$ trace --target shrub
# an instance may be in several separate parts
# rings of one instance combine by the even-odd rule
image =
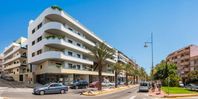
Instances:
[[[55,5],[50,7],[53,9],[56,9],[60,11],[64,10],[58,6]]]

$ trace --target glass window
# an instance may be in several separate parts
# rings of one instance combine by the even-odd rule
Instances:
[[[32,41],[32,46],[35,45],[35,41]]]
[[[77,69],[80,69],[80,65],[77,65]]]
[[[32,31],[32,34],[34,34],[35,30],[34,28]]]
[[[72,44],[74,42],[72,40],[68,40],[68,42]]]
[[[33,52],[32,55],[33,58],[35,56],[35,52]]]
[[[42,27],[42,23],[40,23],[37,28],[38,29]]]
[[[70,62],[68,65],[69,68],[72,68],[72,64]]]
[[[76,57],[81,58],[81,55],[79,54],[76,55],[78,56]]]
[[[41,54],[42,52],[41,48],[40,50],[37,51],[37,55]]]
[[[73,31],[73,29],[69,27],[68,29],[71,31]]]
[[[38,39],[37,37],[37,42],[40,42],[42,40],[42,36],[41,35]]]
[[[68,52],[68,55],[71,56],[74,54],[72,52]]]
[[[80,46],[82,45],[78,43],[77,42],[77,46],[81,47]]]

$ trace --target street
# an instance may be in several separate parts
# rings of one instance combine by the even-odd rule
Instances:
[[[161,98],[154,97],[150,97],[147,92],[138,92],[138,87],[132,88],[122,91],[120,91],[110,94],[98,96],[83,96],[78,93],[78,92],[82,91],[81,89],[77,90],[71,90],[65,94],[51,94],[40,96],[42,95],[33,95],[32,93],[32,89],[28,88],[9,88],[1,87],[0,89],[0,93],[1,97],[8,97],[8,99],[55,99],[53,98],[59,99],[63,99],[67,98],[68,99],[100,99],[159,99]],[[197,99],[198,97],[189,97],[187,98],[178,98],[181,99]]]
[[[0,89],[1,91],[1,96],[4,97],[8,97],[10,99],[41,99],[55,98],[60,99],[65,99],[66,96],[67,98],[68,99],[94,99],[92,98],[99,99],[154,99],[156,98],[152,98],[148,96],[148,93],[139,93],[138,91],[138,87],[136,87],[134,88],[129,89],[122,91],[121,91],[114,93],[106,95],[96,96],[84,96],[80,95],[77,91],[71,90],[67,93],[65,94],[50,94],[42,96],[40,95],[34,95],[32,94],[32,90],[28,88],[24,89],[14,88],[16,89],[12,88],[2,88]]]

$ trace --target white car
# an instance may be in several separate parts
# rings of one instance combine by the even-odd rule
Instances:
[[[141,82],[139,88],[140,93],[141,91],[145,91],[148,92],[150,87],[149,82]]]

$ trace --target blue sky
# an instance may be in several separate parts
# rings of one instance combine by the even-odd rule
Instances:
[[[30,19],[34,19],[46,8],[52,5],[58,5],[65,10],[64,11],[68,13],[87,27],[97,35],[114,47],[120,50],[130,57],[134,58],[139,65],[144,67],[148,71],[150,71],[151,63],[151,59],[150,48],[145,49],[143,46],[145,41],[150,40],[150,33],[153,32],[154,34],[154,64],[158,63],[163,59],[171,52],[182,47],[186,46],[190,44],[198,44],[198,5],[197,7],[198,1],[196,0],[14,0],[5,0],[1,1],[0,12],[1,13],[0,18],[0,51],[3,51],[4,47],[8,45],[13,41],[19,37],[23,36],[27,37],[27,29],[28,23]]]

